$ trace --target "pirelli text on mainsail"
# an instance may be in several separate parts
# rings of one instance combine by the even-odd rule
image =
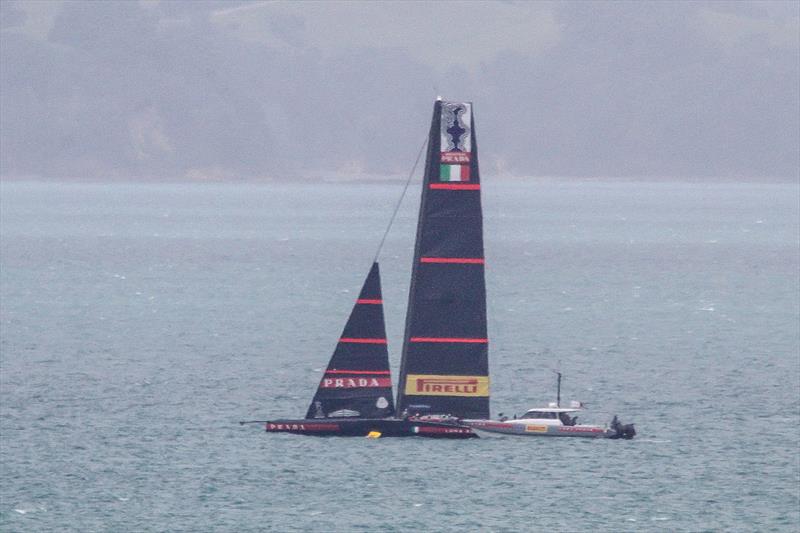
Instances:
[[[466,418],[489,418],[488,349],[480,179],[472,106],[470,102],[448,102],[439,100],[435,103],[429,139],[416,241],[398,389],[398,412],[445,414]]]

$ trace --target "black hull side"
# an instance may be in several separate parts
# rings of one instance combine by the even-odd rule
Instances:
[[[283,419],[266,422],[265,427],[267,432],[279,432],[315,436],[337,436],[364,437],[375,431],[380,433],[381,438],[386,437],[418,437],[456,439],[475,438],[479,436],[467,426],[418,420],[349,418],[347,419]]]

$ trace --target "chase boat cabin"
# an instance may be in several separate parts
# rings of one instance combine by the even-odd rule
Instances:
[[[543,425],[564,426],[572,426],[576,425],[577,419],[577,415],[571,415],[574,413],[578,413],[583,410],[579,408],[563,408],[553,405],[545,408],[535,408],[527,411],[521,416],[513,421]]]

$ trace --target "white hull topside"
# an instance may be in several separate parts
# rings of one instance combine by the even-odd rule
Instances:
[[[509,421],[473,420],[468,419],[461,421],[483,436],[500,436],[504,435],[525,436],[564,437],[597,438],[615,438],[618,432],[601,426],[585,425],[564,425],[548,424],[532,420],[528,421],[522,420]]]

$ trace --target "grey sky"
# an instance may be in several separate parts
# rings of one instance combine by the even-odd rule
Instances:
[[[152,179],[227,179],[391,175],[406,174],[426,133],[434,96],[474,101],[483,174],[523,176],[798,179],[800,156],[800,2],[628,2],[602,3],[496,2],[374,2],[22,2],[0,1],[0,176],[9,177]]]

